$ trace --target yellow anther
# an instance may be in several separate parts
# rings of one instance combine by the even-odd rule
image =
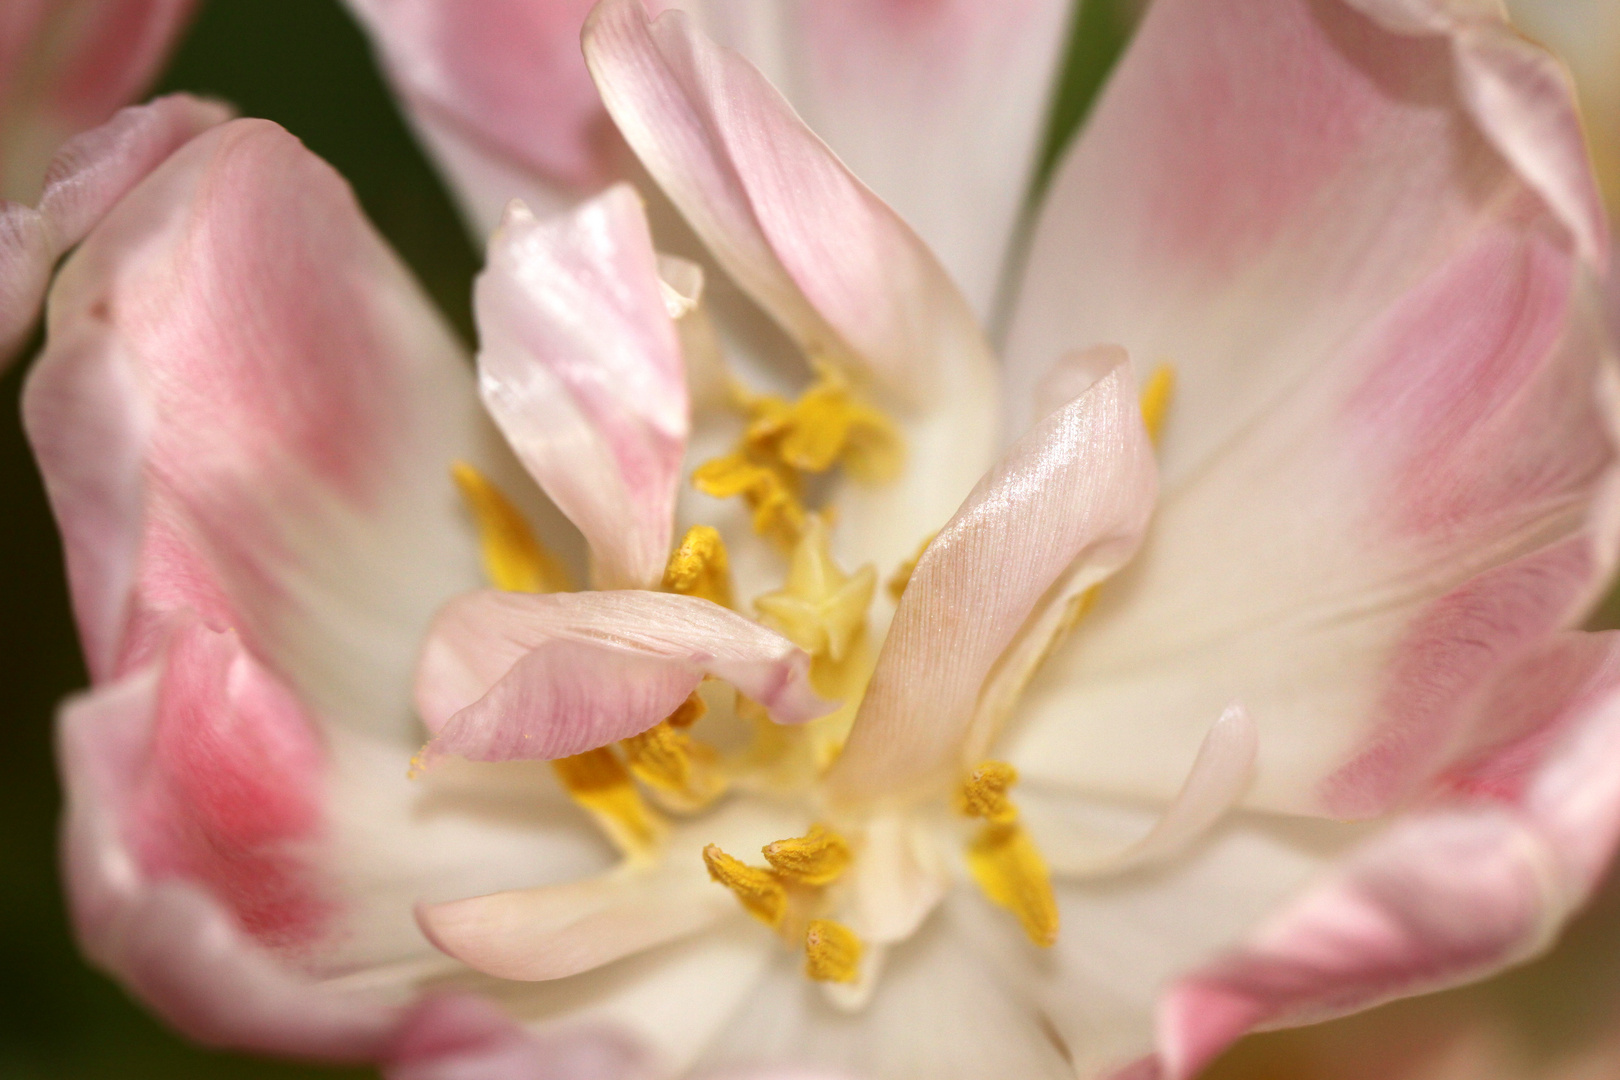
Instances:
[[[708,710],[707,704],[699,693],[694,691],[664,722],[678,729],[689,728],[706,715]]]
[[[753,513],[752,524],[755,532],[768,537],[784,547],[790,547],[797,541],[806,520],[806,512],[798,497],[796,479],[790,471],[750,460],[746,453],[738,451],[710,460],[693,471],[692,482],[697,489],[716,498],[743,497]]]
[[[937,531],[925,538],[912,556],[900,564],[886,584],[886,588],[894,602],[898,603],[909,583],[922,556],[937,535]]]
[[[966,852],[968,868],[987,898],[1012,912],[1018,919],[1029,939],[1038,946],[1047,947],[1055,943],[1059,927],[1059,915],[1051,885],[1049,871],[1036,845],[1019,824],[991,824],[985,825]]]
[[[851,983],[857,980],[863,946],[858,936],[846,926],[831,920],[817,918],[808,924],[805,941],[806,965],[805,971],[808,977],[818,981]]]
[[[832,558],[825,522],[814,516],[806,524],[803,537],[794,549],[785,588],[759,597],[754,601],[763,622],[815,656],[825,656],[835,661],[841,660],[866,626],[866,618],[876,584],[876,570],[868,564],[852,574],[845,574]]]
[[[664,820],[645,804],[630,775],[610,748],[599,748],[582,754],[554,760],[552,766],[560,782],[575,802],[590,813],[612,842],[627,856],[640,858],[650,856],[664,835]]]
[[[722,884],[732,891],[746,911],[773,928],[780,925],[786,912],[787,900],[786,892],[780,880],[769,870],[750,866],[726,854],[715,844],[705,846],[702,855],[711,879]]]
[[[782,878],[808,885],[826,885],[840,877],[849,866],[852,856],[849,846],[841,836],[817,823],[804,837],[782,839],[765,846],[762,850],[767,861]]]
[[[903,462],[903,444],[893,424],[880,412],[858,399],[844,376],[832,364],[816,364],[816,379],[800,398],[790,405],[778,398],[763,396],[746,401],[752,418],[744,444],[757,455],[772,457],[791,468],[819,474],[840,463],[859,480],[877,482],[892,478]]]
[[[470,464],[457,461],[452,466],[452,475],[476,520],[479,531],[486,576],[497,589],[518,592],[547,592],[566,591],[571,587],[566,570],[556,558],[542,546],[521,514],[490,480]]]
[[[1019,775],[1014,767],[1003,762],[985,761],[969,774],[959,793],[959,806],[963,813],[997,824],[1007,824],[1017,820],[1018,812],[1007,793],[1017,781]]]
[[[1158,444],[1175,385],[1175,375],[1173,367],[1166,363],[1158,366],[1150,376],[1140,394],[1140,407],[1145,427],[1152,441]]]
[[[698,525],[691,527],[667,562],[662,584],[665,589],[684,595],[695,596],[729,608],[733,604],[727,551],[719,532],[710,526]]]
[[[731,386],[732,402],[749,415],[750,421],[737,450],[702,464],[692,475],[695,487],[717,498],[744,497],[753,512],[753,528],[787,548],[796,543],[805,524],[806,511],[799,497],[801,474],[824,472],[839,463],[854,478],[875,482],[892,478],[903,462],[904,446],[893,424],[882,413],[857,399],[845,378],[832,365],[818,364],[816,382],[794,403],[772,395],[756,395],[736,383]]]
[[[688,811],[703,808],[724,792],[725,782],[717,767],[718,756],[712,747],[694,741],[685,733],[666,721],[620,742],[631,772],[635,777],[660,793],[673,808]]]

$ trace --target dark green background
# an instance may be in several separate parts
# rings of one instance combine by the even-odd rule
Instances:
[[[86,681],[68,611],[59,547],[16,417],[23,363],[0,382],[0,682],[10,726],[0,761],[0,1080],[55,1078],[359,1076],[366,1073],[267,1062],[201,1050],[171,1035],[107,980],[82,964],[67,934],[55,866],[55,830],[59,801],[50,747],[51,716],[57,700]],[[231,101],[245,114],[276,119],[350,179],[370,217],[407,260],[461,332],[470,335],[470,283],[478,262],[443,189],[412,142],[373,66],[365,42],[335,0],[215,0],[205,5],[157,89],[202,92]],[[1591,1033],[1583,1004],[1615,998],[1615,965],[1603,965],[1615,953],[1620,902],[1611,898],[1578,925],[1558,956],[1483,989],[1437,996],[1410,1015],[1423,1020],[1482,1006],[1544,1053]],[[1079,24],[1052,124],[1051,154],[1080,121],[1124,39],[1124,25],[1111,3],[1093,2]],[[1253,1040],[1218,1069],[1224,1079],[1294,1076],[1319,1044],[1286,1035]],[[1332,1043],[1348,1050],[1363,1041],[1366,1019],[1336,1025]]]

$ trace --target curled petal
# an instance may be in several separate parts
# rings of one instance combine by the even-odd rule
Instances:
[[[735,804],[680,829],[668,840],[665,855],[652,866],[621,865],[599,876],[548,887],[514,890],[418,907],[417,918],[437,947],[476,969],[499,978],[526,981],[543,981],[569,977],[695,934],[742,912],[733,896],[710,879],[699,851],[708,843],[739,852],[759,847],[761,837],[787,835],[805,826],[804,820],[746,804]]]
[[[1004,711],[979,708],[982,692],[996,703],[1009,696],[986,684],[1009,652],[1012,667],[1027,669],[1029,658],[1017,639],[1028,622],[1049,635],[1058,628],[1043,619],[1053,597],[1076,596],[1114,571],[1133,555],[1152,509],[1156,486],[1154,465],[1128,365],[1119,362],[1088,390],[1038,423],[982,481],[922,556],[903,595],[846,748],[827,780],[842,797],[898,795],[970,765],[988,747]]]
[[[419,711],[435,737],[428,755],[457,754],[476,760],[549,759],[575,754],[642,732],[670,715],[707,674],[725,680],[765,707],[778,722],[797,724],[832,708],[810,690],[808,655],[778,635],[735,613],[694,597],[645,592],[620,591],[545,595],[480,592],[453,601],[436,620],[424,651],[415,688]]]
[[[679,340],[667,306],[641,202],[633,190],[621,184],[555,221],[538,222],[521,203],[514,203],[490,242],[488,264],[477,284],[475,301],[481,340],[479,371],[483,398],[521,460],[561,510],[581,529],[591,547],[594,574],[601,587],[653,587],[659,582],[670,545],[676,490],[688,426],[686,387]]]
[[[1132,841],[1108,851],[1076,834],[1074,823],[1062,823],[1039,813],[1039,803],[1023,808],[1031,830],[1053,873],[1061,877],[1080,878],[1117,874],[1170,859],[1206,834],[1242,797],[1253,778],[1258,740],[1255,724],[1242,707],[1234,704],[1211,726],[1179,791],[1148,831]]]
[[[123,110],[103,125],[76,136],[59,149],[44,177],[44,190],[35,208],[0,200],[0,364],[11,357],[34,324],[56,259],[81,240],[120,198],[194,136],[230,117],[227,107],[179,94]]]

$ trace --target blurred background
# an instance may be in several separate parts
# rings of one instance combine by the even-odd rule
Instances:
[[[0,382],[0,694],[9,728],[0,763],[0,1079],[137,1077],[224,1078],[360,1077],[369,1072],[274,1063],[200,1049],[167,1032],[111,982],[81,962],[66,926],[55,861],[55,835],[60,799],[50,747],[55,704],[86,681],[69,614],[58,543],[17,417],[24,362]],[[228,100],[243,113],[281,123],[348,178],[373,222],[407,261],[458,331],[470,339],[470,283],[480,261],[442,188],[396,112],[361,35],[335,0],[213,0],[204,4],[155,91],[188,90]],[[1405,1040],[1416,1056],[1462,1078],[1537,1076],[1555,1066],[1559,1080],[1601,1080],[1614,1074],[1581,1056],[1611,1031],[1607,1018],[1620,1019],[1620,892],[1612,885],[1551,957],[1482,987],[1437,996],[1309,1033],[1252,1038],[1215,1068],[1220,1080],[1275,1078],[1337,1080],[1368,1075],[1357,1051],[1371,1040]],[[1048,162],[1075,129],[1127,37],[1126,0],[1092,0],[1078,21],[1051,123]],[[1435,1021],[1466,1015],[1481,1035],[1459,1048],[1453,1024],[1444,1040]],[[1511,1054],[1515,1071],[1495,1071]]]

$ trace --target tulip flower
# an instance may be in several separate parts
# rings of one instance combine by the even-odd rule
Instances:
[[[153,110],[125,115],[109,123],[115,111],[138,96],[154,75],[191,12],[192,0],[11,0],[0,14],[0,269],[0,369],[10,359],[33,324],[55,260],[89,231],[106,207],[190,134],[225,118],[219,107],[175,99]]]
[[[1607,259],[1606,223],[1557,62],[1477,5],[1373,0],[1159,0],[1037,214],[1006,336],[997,349],[944,261],[824,143],[755,65],[708,38],[692,15],[606,0],[586,20],[585,61],[621,139],[704,247],[711,271],[658,250],[637,193],[618,184],[556,216],[508,208],[477,286],[478,377],[332,171],[270,123],[237,120],[194,138],[116,205],[60,273],[24,410],[63,537],[93,687],[60,717],[70,895],[86,952],[183,1031],[217,1045],[387,1065],[395,1076],[698,1076],[761,1066],[879,1077],[1189,1077],[1245,1030],[1307,1022],[1491,973],[1543,950],[1601,877],[1620,828],[1620,639],[1576,630],[1615,566],[1616,378],[1592,272]]]

